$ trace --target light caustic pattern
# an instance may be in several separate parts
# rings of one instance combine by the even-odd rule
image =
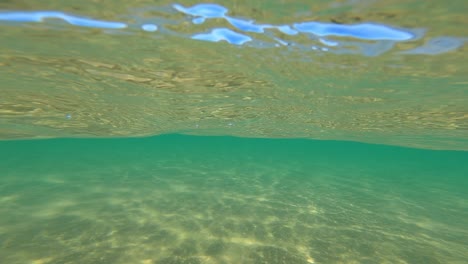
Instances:
[[[172,31],[165,26],[169,24],[178,24],[186,21],[169,21],[156,17],[148,22],[134,24],[118,21],[106,21],[78,16],[58,11],[0,11],[0,21],[4,24],[29,23],[33,22],[40,23],[50,22],[54,20],[62,20],[73,26],[97,28],[116,31],[137,28],[146,32],[156,32],[160,34],[170,34],[197,40],[215,42],[224,41],[234,45],[261,48],[271,48],[287,46],[306,51],[330,52],[339,54],[348,53],[355,53],[367,56],[376,56],[391,50],[396,43],[420,39],[425,33],[425,29],[409,29],[390,26],[376,23],[342,24],[313,21],[305,21],[282,25],[258,24],[253,20],[247,20],[229,16],[229,8],[216,4],[198,4],[190,7],[186,7],[179,4],[174,4],[169,8],[160,8],[165,12],[179,12],[187,15],[193,25],[199,25],[210,19],[225,19],[232,27],[216,27],[203,32],[187,34]],[[403,54],[424,54],[435,55],[457,49],[464,45],[467,38],[441,36],[430,39],[421,46],[399,52]],[[310,44],[306,44],[282,39],[278,35],[281,34],[291,37],[305,35],[310,39]],[[351,39],[362,40],[355,41]]]

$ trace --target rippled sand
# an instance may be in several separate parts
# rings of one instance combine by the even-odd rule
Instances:
[[[207,138],[170,136],[133,140],[77,140],[0,142],[0,148],[10,150],[11,155],[0,154],[0,263],[21,263],[208,263],[459,263],[468,257],[465,249],[468,230],[466,223],[468,199],[462,190],[468,183],[460,176],[467,171],[466,166],[441,172],[466,157],[466,153],[420,151],[341,143],[283,140],[273,141],[221,138]]]

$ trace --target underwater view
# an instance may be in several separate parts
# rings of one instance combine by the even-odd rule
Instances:
[[[366,0],[194,1],[103,0],[99,1],[0,1],[0,264],[69,264],[73,263],[108,264],[198,264],[423,263],[468,263],[468,58],[465,45],[468,40],[468,4],[465,0],[441,1]]]

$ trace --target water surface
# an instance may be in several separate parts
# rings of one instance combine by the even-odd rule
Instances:
[[[210,3],[135,0],[131,1],[0,1],[0,263],[19,264],[107,263],[111,264],[266,263],[270,264],[333,263],[465,263],[468,258],[468,194],[468,128],[467,5],[465,0],[442,1],[360,0],[338,1],[218,1]]]
[[[45,1],[29,4],[6,2],[0,4],[0,26],[2,30],[2,41],[0,45],[0,74],[2,95],[0,99],[0,138],[91,137],[144,136],[171,133],[184,133],[202,135],[229,135],[245,137],[335,139],[408,146],[421,148],[467,150],[467,57],[464,51],[468,33],[465,29],[467,7],[464,0],[447,3],[439,1],[316,1],[311,3],[300,1],[263,2],[259,1],[223,1],[207,4],[189,2],[115,1],[64,3]]]

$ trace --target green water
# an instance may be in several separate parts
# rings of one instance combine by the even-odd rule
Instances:
[[[216,1],[231,17],[212,17],[198,24],[188,15],[171,6],[173,1],[132,0],[70,1],[0,1],[0,264],[333,264],[337,263],[468,264],[468,104],[467,1],[348,0]],[[288,34],[277,27],[254,32],[234,26],[232,19],[258,25],[292,26],[299,22],[315,22],[336,27],[366,23],[413,37],[405,40],[360,38],[364,31],[352,35]],[[206,33],[215,28],[224,28],[254,39],[243,46],[226,41],[211,42],[193,38],[194,34]],[[129,26],[118,30],[77,25],[83,22],[115,21]],[[197,1],[180,0],[180,6],[191,7]],[[149,32],[140,26],[149,23],[159,29]],[[272,40],[277,46],[260,46]]]
[[[100,1],[35,1],[28,4],[11,1],[0,2],[0,10],[56,10],[90,18],[131,23],[141,18],[151,22],[161,18],[179,22],[168,27],[174,34],[160,32],[146,33],[136,29],[124,30],[120,33],[72,26],[49,19],[42,23],[0,24],[2,35],[0,43],[0,139],[67,137],[116,137],[149,136],[184,132],[199,135],[227,135],[243,137],[331,139],[448,150],[468,150],[468,66],[468,54],[464,46],[436,55],[417,54],[407,55],[400,53],[424,45],[435,38],[446,36],[466,39],[468,21],[466,0],[438,1],[324,1],[216,1],[226,7],[233,17],[255,19],[258,23],[289,24],[305,21],[352,23],[364,21],[411,29],[424,28],[424,35],[413,40],[394,44],[392,48],[378,56],[371,57],[360,54],[339,54],[285,47],[271,48],[240,47],[223,42],[216,43],[193,40],[176,34],[194,34],[218,27],[230,27],[224,20],[214,19],[202,25],[192,25],[186,15],[160,11],[147,12],[143,17],[132,10],[164,6],[174,2],[168,1],[133,0],[129,1],[104,0]],[[307,36],[284,38],[311,46],[321,44]],[[354,42],[368,44],[372,41],[349,39]],[[262,34],[250,33],[251,37],[262,38]],[[188,7],[195,1],[180,1]],[[285,37],[272,30],[278,37]]]
[[[147,138],[121,139],[64,139],[0,142],[0,263],[300,263],[464,263],[468,257],[466,249],[468,242],[468,177],[468,152],[424,150],[347,142],[282,139],[259,139],[167,135]]]

